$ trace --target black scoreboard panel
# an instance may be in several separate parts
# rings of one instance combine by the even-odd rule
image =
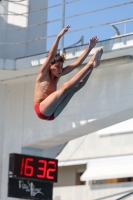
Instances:
[[[58,164],[58,160],[49,158],[46,158],[34,156],[28,155],[18,154],[12,153],[14,154],[10,154],[9,159],[9,173],[10,177],[14,178],[18,178],[34,180],[42,181],[47,182],[57,182]]]
[[[24,199],[43,200],[52,200],[53,187],[53,183],[49,183],[34,181],[19,179],[9,178],[8,187],[8,197],[12,197]]]
[[[8,182],[8,197],[24,199],[39,200],[52,200],[53,188],[53,182],[57,182],[58,164],[58,160],[50,158],[39,157],[30,155],[12,153],[12,154],[9,155],[9,161]]]

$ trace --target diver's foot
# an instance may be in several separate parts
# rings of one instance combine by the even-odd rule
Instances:
[[[103,50],[104,49],[100,48],[97,50],[96,51],[92,57],[90,61],[92,62],[92,64],[93,68],[97,68],[100,64],[100,60],[102,56],[103,52]]]

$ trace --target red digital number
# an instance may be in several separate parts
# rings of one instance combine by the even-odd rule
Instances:
[[[56,162],[54,161],[49,161],[48,164],[53,165],[53,168],[49,168],[47,171],[47,179],[54,179],[54,176],[50,176],[51,171],[52,172],[55,172],[56,170]]]
[[[41,174],[37,174],[37,177],[40,178],[45,178],[46,177],[47,163],[45,160],[39,160],[38,162],[43,164],[43,167],[39,167],[38,170],[41,171],[43,172]]]
[[[34,168],[28,164],[30,163],[28,162],[33,162],[33,158],[26,158],[25,162],[24,173],[25,176],[32,176],[33,174]]]
[[[21,167],[20,175],[22,175],[24,170],[24,158],[22,158]]]
[[[22,159],[21,164],[21,168],[20,175],[31,176],[33,175],[34,169],[33,167],[29,165],[29,162],[33,162],[33,158],[25,158],[27,159],[23,158]]]
[[[55,173],[57,170],[57,165],[56,161],[51,160],[51,161],[46,160],[42,159],[37,160],[36,162],[37,162],[35,166],[35,170],[34,167],[35,162],[34,158],[30,157],[27,158],[23,157],[21,159],[20,173],[21,177],[25,176],[26,177],[31,177],[36,178],[34,177],[41,179],[54,180],[55,180]],[[35,171],[37,170],[38,172]]]

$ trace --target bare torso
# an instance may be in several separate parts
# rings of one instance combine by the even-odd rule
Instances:
[[[56,77],[52,78],[51,77],[49,73],[49,71],[46,75],[45,73],[40,79],[40,75],[38,75],[36,80],[34,94],[34,100],[33,105],[37,104],[35,103],[40,103],[45,99],[52,93],[56,91],[57,87],[57,83],[59,79],[59,78]]]

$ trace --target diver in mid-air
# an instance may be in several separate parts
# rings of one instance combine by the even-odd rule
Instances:
[[[86,83],[88,79],[94,68],[98,67],[100,64],[100,60],[103,53],[103,49],[101,48],[95,51],[94,55],[91,58],[88,62],[72,79],[65,83],[57,90],[57,84],[59,80],[60,77],[65,75],[69,73],[82,64],[82,63],[88,55],[92,49],[93,48],[94,48],[98,40],[96,36],[91,38],[87,48],[76,60],[67,66],[63,68],[64,56],[60,55],[57,51],[58,45],[61,37],[67,32],[71,25],[67,25],[66,27],[62,29],[60,33],[57,36],[50,50],[47,58],[44,63],[41,67],[37,76],[35,85],[34,100],[34,108],[37,115],[40,119],[47,120],[54,120],[62,111],[68,103],[74,94],[83,87]]]

